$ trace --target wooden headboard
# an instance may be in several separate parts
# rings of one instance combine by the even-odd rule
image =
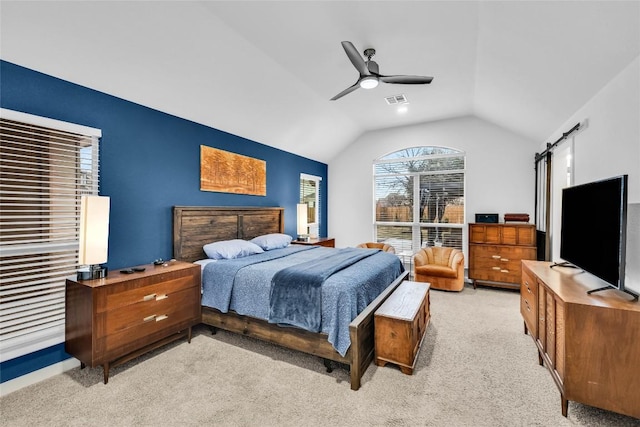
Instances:
[[[192,262],[206,257],[202,247],[206,244],[217,241],[236,239],[250,239],[264,234],[275,233],[282,233],[284,229],[284,208],[278,207],[214,207],[192,206],[173,206],[173,257],[178,260]]]

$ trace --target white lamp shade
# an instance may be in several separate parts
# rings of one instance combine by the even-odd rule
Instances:
[[[307,204],[297,204],[297,231],[298,235],[303,235],[307,234],[308,221],[307,212]]]
[[[108,255],[108,242],[110,198],[103,196],[89,196],[83,195],[81,198],[81,206],[79,260],[79,265],[93,265],[106,263]]]

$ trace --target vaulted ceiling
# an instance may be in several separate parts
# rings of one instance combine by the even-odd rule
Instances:
[[[0,55],[2,59],[231,133],[326,163],[365,131],[469,115],[475,115],[540,143],[640,54],[640,1],[406,1],[228,1],[10,2],[0,2]],[[382,84],[371,90],[360,89],[334,102],[329,99],[356,81],[358,75],[339,43],[348,39],[361,51],[374,47],[381,74],[415,74],[435,77],[430,85]],[[407,113],[402,114],[384,101],[386,96],[404,94],[409,101]]]

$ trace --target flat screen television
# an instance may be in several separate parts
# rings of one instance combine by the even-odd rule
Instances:
[[[626,253],[627,199],[628,175],[623,175],[575,186],[563,189],[560,246],[560,257],[567,262],[557,265],[573,265],[599,278],[609,285],[588,291],[590,293],[611,288],[615,288],[630,294],[637,300],[639,296],[624,287]]]

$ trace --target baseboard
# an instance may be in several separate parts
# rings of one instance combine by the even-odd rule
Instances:
[[[5,382],[0,384],[0,398],[20,389],[39,382],[52,377],[63,373],[76,367],[80,366],[80,362],[74,358],[70,358],[65,360],[30,373]]]

